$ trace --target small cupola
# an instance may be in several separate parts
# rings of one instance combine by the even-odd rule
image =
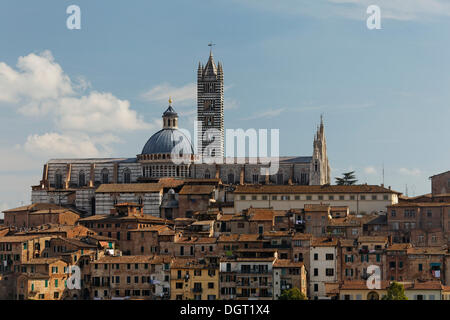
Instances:
[[[169,98],[169,105],[167,109],[163,114],[162,119],[163,117],[163,128],[166,129],[174,129],[178,128],[178,115],[174,110],[172,107],[172,100],[173,99]]]

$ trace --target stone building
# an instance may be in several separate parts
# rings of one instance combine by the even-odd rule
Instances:
[[[336,282],[338,281],[339,269],[339,255],[338,240],[330,238],[313,238],[310,247],[310,261],[309,284],[309,289],[310,297],[314,299],[322,299],[326,298],[325,283]]]
[[[3,211],[4,215],[4,226],[13,227],[17,229],[24,228],[30,228],[45,224],[75,225],[80,216],[76,211],[61,207],[59,205],[46,203],[36,203],[29,205]]]
[[[270,208],[277,210],[303,209],[307,204],[328,205],[332,207],[347,206],[350,214],[374,214],[386,211],[386,206],[398,203],[398,196],[400,193],[384,187],[376,185],[368,185],[364,184],[347,186],[343,185],[308,185],[237,185],[234,194],[235,212],[240,212],[251,207],[256,208]]]
[[[219,283],[219,263],[218,258],[193,259],[177,258],[172,260],[170,267],[171,276],[170,277],[171,288],[170,292],[171,300],[216,300],[220,298]]]
[[[160,256],[156,257],[143,255],[137,256],[106,256],[94,261],[90,264],[89,283],[90,283],[89,290],[90,298],[95,300],[134,299],[155,300],[168,299],[170,295],[170,258]]]
[[[16,300],[60,300],[64,298],[64,294],[67,288],[67,279],[70,277],[67,270],[69,263],[59,258],[34,258],[27,262],[24,262],[21,267],[21,272],[17,279]]]
[[[430,177],[431,181],[431,185],[432,193],[433,196],[440,195],[447,195],[447,197],[450,193],[450,170],[448,171],[434,175]]]
[[[284,290],[288,290],[293,288],[297,288],[307,297],[307,280],[305,267],[303,263],[299,262],[294,262],[290,260],[277,259],[273,265],[273,295],[274,301],[280,297]]]
[[[179,179],[193,178],[200,179],[217,178],[228,184],[254,183],[259,184],[282,184],[321,185],[330,183],[330,168],[327,153],[324,125],[322,119],[313,140],[312,156],[279,157],[279,170],[274,175],[260,174],[270,165],[258,158],[224,157],[224,94],[223,69],[221,64],[216,65],[211,52],[207,65],[199,64],[197,84],[197,119],[201,125],[198,131],[198,149],[196,155],[187,132],[178,128],[178,115],[172,106],[172,100],[162,116],[162,129],[151,136],[145,144],[142,150],[136,157],[87,159],[51,159],[44,165],[42,178],[39,184],[32,187],[32,203],[51,203],[74,206],[79,210],[89,214],[108,214],[108,209],[104,202],[114,201],[107,192],[95,192],[100,185],[152,182],[160,178],[171,177]],[[154,192],[142,192],[144,211],[152,211],[158,197]],[[201,154],[207,154],[215,159],[211,164],[202,160]],[[131,191],[127,196],[134,198],[139,196]],[[211,137],[211,130],[215,130],[216,134]],[[121,200],[137,202],[137,199]]]

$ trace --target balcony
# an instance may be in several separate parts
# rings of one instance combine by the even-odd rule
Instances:
[[[251,270],[245,269],[247,270],[240,270],[238,273],[238,275],[251,274],[270,274],[273,273],[268,271],[270,270],[259,270],[249,269]]]

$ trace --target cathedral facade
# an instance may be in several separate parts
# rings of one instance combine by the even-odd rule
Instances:
[[[99,204],[95,204],[96,191],[101,184],[123,184],[122,189],[126,193],[126,185],[157,182],[160,178],[171,178],[220,179],[222,183],[231,185],[242,184],[282,184],[321,185],[330,183],[330,169],[328,160],[323,120],[321,119],[314,138],[312,156],[300,156],[280,157],[278,173],[272,175],[260,173],[268,165],[248,158],[224,158],[224,76],[222,63],[215,64],[212,51],[205,66],[199,63],[197,78],[197,120],[201,127],[196,138],[198,148],[195,152],[191,142],[178,127],[178,115],[174,109],[171,101],[162,116],[162,129],[150,137],[137,157],[127,158],[71,159],[51,159],[44,166],[42,179],[39,185],[32,187],[32,203],[42,202],[47,203],[74,204],[79,210],[94,214]],[[208,164],[197,161],[199,154],[207,154],[213,157],[220,157],[223,161]],[[146,195],[144,191],[141,195],[136,195],[128,200],[144,203],[147,197],[154,197],[154,193]],[[208,141],[208,132],[212,129],[218,134]],[[175,148],[176,155],[184,161],[173,161]],[[153,211],[148,213],[158,215]]]

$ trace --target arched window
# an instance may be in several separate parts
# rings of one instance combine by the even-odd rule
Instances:
[[[229,184],[233,184],[234,182],[234,175],[233,173],[229,173],[227,179]]]
[[[284,178],[282,173],[278,173],[277,176],[277,184],[281,185],[282,184],[285,182],[283,180]]]
[[[176,170],[176,175],[177,177],[180,176],[180,169],[177,165]]]
[[[78,179],[78,183],[79,187],[82,187],[86,185],[85,176],[85,175],[84,171],[80,171],[79,174]]]
[[[129,168],[125,168],[123,174],[123,179],[124,183],[130,183],[131,181],[131,173]]]
[[[103,184],[108,184],[109,182],[109,170],[107,168],[103,168],[105,169],[102,169],[101,173],[102,181]]]
[[[209,179],[210,178],[210,174],[209,170],[206,170],[204,175],[205,179]]]
[[[60,189],[63,187],[62,176],[62,174],[60,170],[57,170],[55,174],[55,188]]]
[[[142,205],[143,203],[143,198],[140,196],[138,199],[138,204]]]

